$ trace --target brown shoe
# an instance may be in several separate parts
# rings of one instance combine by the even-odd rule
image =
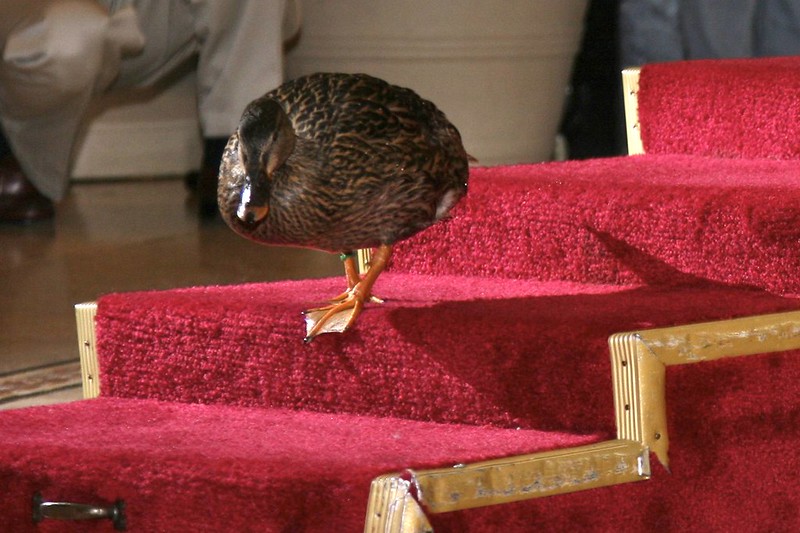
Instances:
[[[0,222],[29,222],[39,220],[50,219],[54,217],[54,205],[52,201],[40,193],[30,182],[24,174],[17,161],[12,157],[8,156],[0,159]]]

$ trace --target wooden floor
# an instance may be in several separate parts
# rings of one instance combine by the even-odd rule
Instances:
[[[181,179],[171,179],[84,183],[73,186],[68,197],[59,207],[55,222],[24,225],[0,225],[0,409],[79,398],[78,352],[73,307],[75,303],[93,300],[104,293],[124,291],[341,275],[341,264],[335,255],[308,250],[259,246],[236,235],[220,221],[201,223],[195,213],[196,208]]]

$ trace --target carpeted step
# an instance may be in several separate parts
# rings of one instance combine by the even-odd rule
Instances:
[[[377,476],[410,468],[443,467],[486,459],[600,442],[604,436],[412,422],[408,420],[218,406],[188,405],[183,403],[101,398],[89,401],[4,412],[0,420],[0,519],[3,531],[112,531],[110,523],[44,521],[36,527],[31,519],[31,498],[38,491],[45,500],[100,504],[124,500],[128,528],[132,531],[186,532],[255,531],[362,531],[371,481]]]
[[[607,337],[615,332],[673,325],[800,308],[800,300],[778,296],[758,290],[691,280],[681,287],[623,286],[452,276],[428,276],[387,273],[379,279],[375,292],[388,300],[384,305],[369,305],[351,332],[322,336],[304,345],[304,324],[299,312],[340,291],[343,280],[327,279],[107,295],[99,301],[97,326],[102,396],[299,409],[440,422],[590,432],[615,432]]]
[[[576,281],[590,283],[641,283],[665,285],[682,283],[684,274],[729,284],[748,284],[778,293],[800,294],[800,185],[800,161],[734,160],[704,157],[646,155],[581,161],[472,169],[468,196],[455,208],[452,218],[398,245],[393,262],[394,271],[433,275],[455,275]]]
[[[677,153],[736,158],[800,159],[800,56],[770,58],[685,61],[649,64],[642,68],[637,98],[642,140],[647,153],[660,154]]]

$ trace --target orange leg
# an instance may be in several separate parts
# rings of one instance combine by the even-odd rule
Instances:
[[[361,281],[356,264],[354,253],[346,253],[341,256],[344,265],[345,275],[347,283],[347,290],[344,292],[331,299],[331,303],[337,303],[345,300],[348,296],[350,291]]]
[[[354,259],[350,257],[345,258],[345,271],[348,281],[348,290],[334,299],[330,305],[310,310],[304,312],[307,328],[307,332],[304,341],[309,342],[319,334],[334,332],[344,332],[351,326],[361,312],[366,301],[381,301],[372,296],[372,289],[377,278],[387,265],[392,253],[392,245],[381,245],[371,259],[369,269],[363,278],[359,278],[355,267]]]
[[[350,253],[345,256],[344,263],[345,274],[347,281],[348,285],[348,289],[354,288],[356,284],[361,281],[356,264],[355,255],[352,253]]]

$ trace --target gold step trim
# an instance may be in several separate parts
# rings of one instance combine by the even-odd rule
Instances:
[[[646,479],[650,476],[649,453],[636,441],[612,440],[595,444],[491,460],[457,467],[420,471],[415,473],[415,478],[420,490],[420,499],[424,508],[433,513],[438,513],[523,500],[544,496],[563,494]]]
[[[424,529],[409,529],[397,528],[400,521],[398,517],[405,516],[409,508],[422,509],[433,514],[506,503],[553,495],[575,492],[648,479],[651,475],[648,450],[635,441],[612,440],[589,445],[497,459],[446,468],[413,471],[376,478],[372,485],[366,520],[365,532],[386,531],[428,531]]]
[[[724,358],[771,353],[800,349],[800,310],[724,320],[614,334],[609,338],[611,356],[618,438],[635,440],[653,451],[664,466],[668,468],[669,438],[667,428],[665,385],[666,366],[690,364]]]
[[[98,355],[96,349],[95,319],[97,311],[97,305],[94,301],[75,305],[78,342],[81,366],[81,373],[84,399],[98,398],[100,391],[100,378],[98,364]]]
[[[638,99],[640,68],[636,67],[634,68],[628,68],[622,71],[623,98],[624,104],[626,127],[626,133],[628,148],[628,154],[632,155],[645,154],[644,150],[638,112]]]
[[[386,533],[390,532],[405,533],[431,533],[433,529],[420,505],[412,495],[412,481],[396,475],[383,475],[372,480],[365,524],[365,533]]]
[[[366,248],[362,249],[357,249],[357,263],[358,273],[363,276],[368,271],[372,253],[372,248]]]

